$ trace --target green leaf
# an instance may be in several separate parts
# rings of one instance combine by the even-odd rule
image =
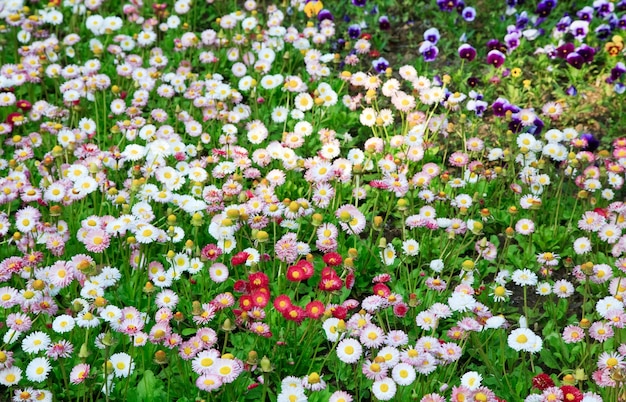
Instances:
[[[157,401],[165,397],[163,390],[163,383],[156,378],[151,370],[147,370],[143,372],[143,377],[139,382],[136,389],[136,393],[129,393],[128,397],[130,401],[131,395],[135,395],[137,401]]]

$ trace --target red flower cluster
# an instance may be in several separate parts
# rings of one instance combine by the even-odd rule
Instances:
[[[282,314],[285,319],[299,323],[301,323],[305,318],[318,319],[325,313],[325,305],[320,301],[315,300],[308,303],[304,309],[296,305],[294,305],[288,295],[279,295],[274,300],[274,308]]]
[[[318,286],[320,290],[332,292],[330,291],[336,291],[341,289],[343,285],[343,281],[342,280],[334,269],[328,266],[322,270],[322,277]]]
[[[306,280],[310,278],[314,273],[314,268],[313,264],[305,260],[300,260],[294,265],[288,267],[286,274],[288,280],[294,282]]]

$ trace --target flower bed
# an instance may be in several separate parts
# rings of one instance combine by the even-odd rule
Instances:
[[[626,2],[558,3],[552,0],[465,4],[460,0],[429,2],[417,11],[407,1],[292,2],[178,1],[174,3],[78,1],[26,2],[11,0],[0,4],[0,133],[3,143],[0,153],[0,401],[366,401],[370,400],[467,401],[617,401],[626,396],[625,292],[626,248],[624,73]]]

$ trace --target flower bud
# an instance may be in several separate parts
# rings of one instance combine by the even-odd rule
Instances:
[[[382,216],[375,216],[373,220],[374,229],[379,231],[380,230],[382,229],[383,220]]]
[[[267,356],[264,356],[261,360],[261,369],[264,373],[268,373],[273,371],[270,360],[269,359]]]
[[[149,294],[153,293],[156,290],[153,284],[149,281],[148,281],[143,288],[143,292]]]
[[[233,330],[233,326],[231,320],[228,318],[224,320],[224,321],[221,328],[226,332],[230,332]]]
[[[475,264],[472,260],[468,259],[464,261],[463,261],[461,265],[463,270],[466,271],[471,271],[474,269],[475,265]]]
[[[159,350],[155,352],[153,362],[159,365],[163,365],[167,364],[167,356],[166,352],[162,350]]]
[[[255,350],[251,350],[250,352],[249,350],[248,357],[246,363],[250,365],[256,365],[258,362],[258,355],[256,351]]]

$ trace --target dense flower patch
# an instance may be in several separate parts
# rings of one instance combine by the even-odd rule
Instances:
[[[509,1],[494,6],[457,0],[429,2],[416,15],[395,1],[330,2],[295,0],[281,3],[178,0],[172,3],[75,0],[29,3],[11,0],[0,3],[0,135],[3,143],[0,153],[0,400],[21,401],[275,400],[304,401],[418,400],[422,402],[456,401],[616,401],[624,398],[626,373],[625,312],[626,242],[624,99],[626,1],[595,0],[591,4]]]

